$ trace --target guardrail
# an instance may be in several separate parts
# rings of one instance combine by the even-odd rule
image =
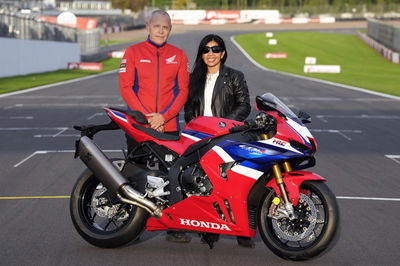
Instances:
[[[397,27],[387,22],[384,22],[373,19],[369,19],[368,22],[368,36],[372,38],[376,41],[384,45],[385,47],[390,49],[396,52],[400,52],[400,27]]]
[[[101,29],[79,30],[78,29],[50,23],[38,21],[28,17],[6,14],[0,14],[0,37],[13,38],[29,40],[41,40],[65,42],[74,42],[79,43],[81,54],[91,54],[99,51],[99,44],[101,36]]]
[[[386,47],[380,43],[366,35],[362,33],[359,32],[357,33],[360,39],[362,40],[371,47],[377,51],[385,58],[391,62],[398,64],[400,64],[400,54]]]

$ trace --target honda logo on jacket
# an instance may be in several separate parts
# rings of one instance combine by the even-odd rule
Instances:
[[[185,219],[180,218],[180,224],[185,225],[204,228],[209,228],[218,230],[222,230],[231,231],[231,230],[227,225],[223,224],[214,223],[210,222],[200,221],[195,220]]]
[[[176,55],[175,55],[171,57],[166,59],[166,64],[178,64],[176,63],[178,62],[174,61],[176,57]]]

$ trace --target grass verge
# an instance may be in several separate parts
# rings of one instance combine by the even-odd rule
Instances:
[[[127,43],[132,42],[130,43],[137,41],[135,40],[107,40],[103,39],[101,40],[100,41],[100,46],[114,45],[115,44]]]
[[[50,72],[30,74],[29,75],[17,76],[4,78],[0,78],[0,94],[11,92],[34,87],[78,78],[91,75],[97,74],[108,71],[118,69],[121,59],[111,58],[106,60],[102,61],[103,65],[103,71],[89,71],[74,69],[70,70],[66,69]]]
[[[275,33],[273,38],[277,39],[278,44],[273,46],[268,44],[268,40],[264,33],[237,35],[235,39],[247,52],[252,58],[265,67],[276,70],[300,75],[349,85],[398,96],[400,96],[400,65],[389,62],[378,53],[362,41],[356,35],[316,32],[283,32],[281,33]],[[316,57],[318,65],[341,65],[341,73],[335,74],[311,73],[313,74],[303,72],[304,63],[307,56],[312,57]],[[284,59],[265,59],[265,53],[274,53],[283,52],[288,53],[288,58]]]

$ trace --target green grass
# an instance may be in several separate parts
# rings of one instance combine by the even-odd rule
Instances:
[[[102,72],[97,71],[88,71],[75,69],[71,70],[64,69],[64,70],[53,71],[53,72],[38,73],[20,76],[9,77],[5,78],[0,78],[0,94],[34,87],[68,80],[100,73]],[[103,65],[103,72],[113,70],[119,68],[120,60],[121,59],[112,58],[102,61]]]
[[[137,41],[135,40],[100,40],[100,46],[103,46],[110,45],[124,43]]]
[[[278,40],[278,44],[274,46],[268,45],[265,33],[249,34],[239,35],[234,38],[247,52],[252,58],[265,67],[276,70],[335,82],[359,87],[389,94],[400,96],[400,65],[389,62],[378,53],[363,42],[356,35],[314,32],[286,32],[284,33],[274,33],[274,38]],[[341,65],[341,73],[335,74],[325,74],[319,73],[307,74],[303,72],[304,62],[306,56],[316,57],[318,65]],[[288,53],[288,59],[266,59],[264,54],[268,52],[284,52]]]

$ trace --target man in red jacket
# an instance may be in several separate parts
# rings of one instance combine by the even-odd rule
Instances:
[[[150,124],[151,128],[161,132],[171,132],[179,130],[178,114],[181,109],[187,100],[189,73],[187,57],[184,51],[176,47],[166,43],[171,30],[171,21],[169,15],[165,11],[157,10],[152,13],[150,20],[146,26],[149,36],[146,41],[131,46],[127,49],[121,62],[119,75],[120,79],[120,89],[121,95],[128,105],[130,109],[140,111],[146,115]]]
[[[161,10],[157,10],[152,13],[150,20],[146,23],[146,27],[149,34],[147,40],[131,46],[127,49],[121,62],[119,74],[120,84],[120,93],[130,109],[140,111],[147,116],[150,127],[158,131],[168,134],[179,134],[179,112],[187,100],[188,92],[189,70],[188,60],[184,51],[167,43],[167,40],[171,31],[171,20],[167,12]],[[168,232],[167,236],[167,240],[178,242],[188,242],[192,239],[185,234],[180,232]],[[134,147],[139,144],[127,135],[128,152],[132,151]]]

